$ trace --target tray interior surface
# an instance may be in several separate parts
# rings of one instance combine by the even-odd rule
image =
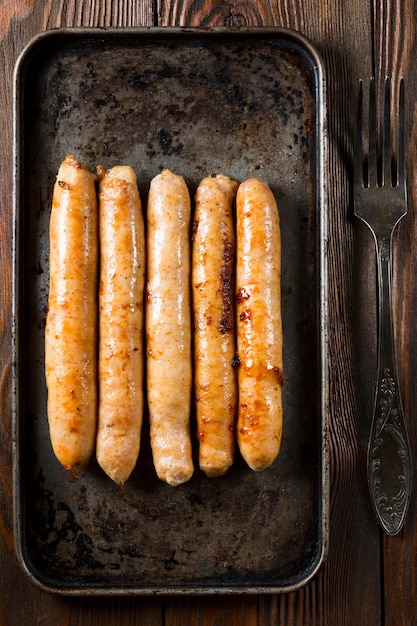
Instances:
[[[139,33],[61,33],[40,39],[26,54],[18,71],[17,196],[17,275],[16,522],[21,562],[35,581],[50,590],[68,592],[222,591],[285,590],[304,582],[316,568],[323,555],[323,439],[320,296],[320,218],[318,191],[319,162],[318,95],[320,89],[314,61],[298,40],[282,33]],[[159,482],[153,469],[146,416],[138,465],[123,490],[112,483],[93,460],[80,478],[74,480],[61,468],[52,453],[47,424],[44,367],[44,332],[49,280],[49,247],[48,230],[52,189],[59,164],[66,154],[73,154],[93,170],[99,163],[107,167],[124,163],[135,168],[144,207],[150,180],[165,166],[184,176],[192,194],[202,176],[222,172],[241,181],[255,175],[267,179],[279,203],[282,234],[282,296],[284,339],[284,421],[282,451],[269,470],[257,474],[247,468],[237,453],[234,467],[222,478],[208,479],[197,468],[190,482],[176,489]]]

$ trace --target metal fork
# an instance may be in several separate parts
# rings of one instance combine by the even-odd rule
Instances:
[[[380,159],[377,150],[377,104],[375,79],[371,77],[369,89],[368,156],[364,154],[363,134],[364,136],[363,86],[360,80],[354,156],[354,197],[355,215],[366,223],[373,235],[376,247],[377,262],[378,312],[378,343],[377,384],[369,443],[367,468],[369,488],[374,509],[380,524],[388,535],[396,535],[402,528],[409,504],[412,480],[411,456],[405,424],[397,369],[392,314],[392,240],[394,229],[407,212],[404,123],[404,80],[400,82],[398,113],[397,157],[391,144],[391,83],[387,76],[384,87],[384,105]]]

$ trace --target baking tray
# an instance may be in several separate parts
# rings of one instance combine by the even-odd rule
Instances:
[[[66,29],[47,32],[34,39],[21,55],[15,71],[15,103],[14,378],[14,502],[16,549],[20,563],[33,582],[44,589],[63,594],[272,593],[294,590],[307,582],[317,571],[326,553],[328,524],[327,501],[327,280],[326,263],[327,219],[324,176],[326,156],[325,85],[321,61],[311,44],[298,34],[281,29]],[[209,479],[197,469],[189,483],[175,489],[157,480],[151,460],[146,419],[138,465],[123,489],[110,482],[94,460],[79,479],[73,479],[60,467],[51,450],[47,424],[44,370],[44,333],[49,277],[48,228],[52,190],[58,166],[68,152],[92,168],[125,163],[135,167],[144,204],[151,178],[165,166],[184,176],[192,194],[201,177],[221,171],[239,180],[256,175],[267,179],[279,203],[283,243],[282,290],[284,340],[284,422],[282,450],[276,462],[262,473],[253,473],[238,456],[233,467],[224,477]]]

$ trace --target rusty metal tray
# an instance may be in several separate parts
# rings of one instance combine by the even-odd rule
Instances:
[[[312,45],[298,34],[282,29],[150,29],[66,29],[47,32],[33,40],[19,58],[15,74],[15,99],[14,378],[14,502],[16,547],[20,564],[33,582],[43,589],[63,594],[274,593],[297,589],[316,573],[326,554],[328,523],[327,500],[327,287],[326,254],[327,220],[324,173],[326,156],[325,87],[322,64]],[[135,168],[144,202],[151,178],[165,166],[185,176],[192,193],[202,176],[220,171],[241,180],[257,174],[269,182],[280,205],[283,248],[282,287],[284,341],[284,429],[282,451],[272,467],[258,474],[248,469],[239,457],[226,476],[209,480],[198,469],[188,484],[175,489],[157,480],[152,466],[146,424],[138,466],[123,489],[113,485],[93,460],[80,479],[72,479],[57,463],[51,450],[47,425],[44,371],[44,331],[49,275],[48,227],[52,189],[59,163],[70,152],[90,167],[128,163]]]

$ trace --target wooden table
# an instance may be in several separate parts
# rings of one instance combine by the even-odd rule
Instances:
[[[0,518],[0,624],[22,626],[27,624],[155,626],[196,625],[269,625],[388,626],[417,624],[417,549],[416,498],[413,492],[408,518],[399,536],[384,537],[376,523],[369,500],[365,473],[369,410],[372,403],[372,356],[375,344],[374,325],[369,323],[369,304],[374,302],[375,281],[372,244],[368,231],[353,219],[351,157],[357,81],[359,77],[392,75],[394,81],[403,74],[407,87],[407,122],[409,142],[409,216],[397,233],[395,284],[396,330],[401,357],[402,389],[414,459],[417,468],[415,412],[417,389],[414,379],[417,363],[415,311],[417,303],[417,266],[415,262],[417,196],[415,190],[417,77],[415,71],[417,7],[413,0],[363,2],[356,0],[302,0],[270,2],[266,0],[142,0],[138,2],[106,1],[6,0],[0,6],[1,55],[1,157],[0,180],[2,218],[0,223],[1,327]],[[21,572],[15,558],[12,525],[12,444],[11,440],[12,372],[11,354],[12,216],[12,76],[15,59],[28,41],[39,32],[61,26],[115,27],[147,25],[230,26],[262,25],[290,27],[308,36],[321,52],[328,78],[329,183],[330,431],[330,535],[327,561],[313,581],[300,591],[278,596],[163,598],[61,598],[43,592],[34,587]]]

